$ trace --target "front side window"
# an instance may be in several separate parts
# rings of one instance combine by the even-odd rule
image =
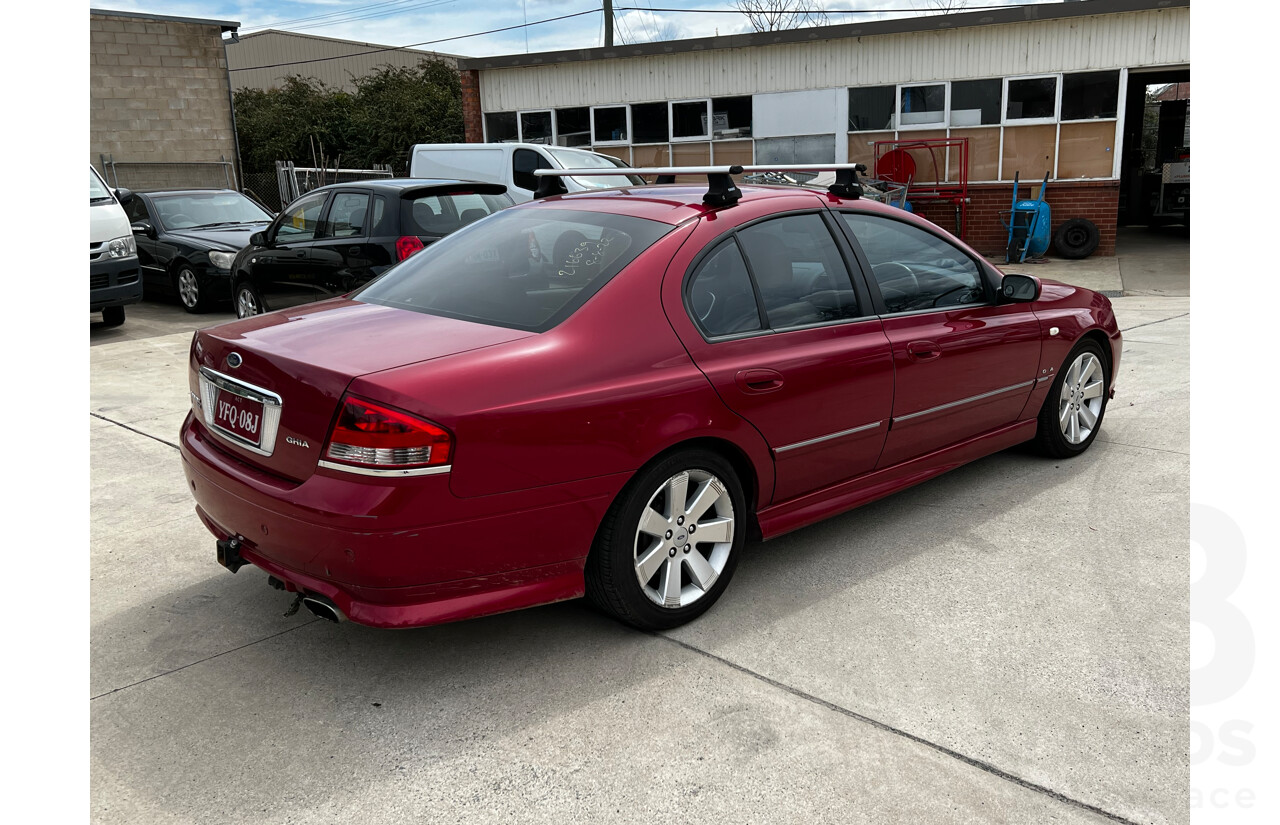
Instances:
[[[536,169],[550,168],[550,164],[536,151],[528,149],[518,149],[513,152],[513,181],[516,186],[531,192],[536,190],[538,185],[538,179],[533,173]]]
[[[397,265],[352,297],[361,301],[408,310],[541,333],[564,320],[627,265],[674,227],[638,217],[582,211],[538,207],[505,211],[431,245]]]
[[[754,289],[738,244],[731,237],[701,262],[694,273],[688,289],[688,308],[695,321],[705,334],[711,337],[762,330]]]
[[[858,213],[841,213],[843,218],[866,256],[887,311],[891,313],[948,308],[985,302],[986,297],[979,268],[973,260],[956,247],[932,234],[902,221]]]
[[[789,327],[859,317],[857,303],[848,272],[834,240],[821,216],[813,213],[776,218],[755,224],[739,231],[738,236],[744,250],[771,328]]]
[[[328,193],[322,193],[301,200],[286,212],[282,217],[276,231],[276,240],[283,243],[309,241],[316,237],[320,214]],[[157,201],[157,207],[166,223],[163,202]]]

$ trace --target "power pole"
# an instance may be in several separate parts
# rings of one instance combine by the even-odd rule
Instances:
[[[612,0],[604,0],[603,4],[604,18],[604,46],[607,48],[612,48],[614,44],[614,33],[613,4]]]

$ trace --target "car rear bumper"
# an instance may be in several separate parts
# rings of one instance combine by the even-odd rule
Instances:
[[[411,627],[461,619],[582,596],[583,564],[601,519],[625,479],[614,476],[487,497],[462,499],[452,496],[447,475],[384,480],[321,469],[301,484],[287,483],[244,465],[224,451],[200,422],[189,416],[180,437],[184,471],[201,519],[216,539],[239,538],[242,558],[279,578],[290,589],[326,596],[352,621],[378,627]]]
[[[90,312],[97,311],[110,306],[120,306],[136,303],[142,300],[143,290],[138,257],[90,261]]]

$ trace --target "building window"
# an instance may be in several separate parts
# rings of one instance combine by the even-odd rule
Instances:
[[[485,114],[485,122],[486,140],[491,143],[514,142],[518,140],[516,112],[497,112]]]
[[[998,78],[968,81],[956,81],[951,83],[950,127],[968,127],[984,125],[995,125],[1001,122],[1000,109],[1002,90],[1002,80]]]
[[[588,107],[575,107],[555,110],[556,132],[556,144],[562,146],[588,146],[591,142],[590,111]]]
[[[925,126],[934,127],[945,123],[946,115],[946,95],[947,83],[899,87],[899,128],[908,128]]]
[[[895,103],[895,86],[880,86],[876,87],[849,88],[849,131],[874,131],[894,128],[893,118]]]
[[[1006,94],[1005,121],[1052,121],[1056,119],[1058,76],[1006,79]]]
[[[740,97],[720,98],[712,100],[713,123],[711,136],[716,140],[751,137],[753,117],[752,99],[749,95]]]
[[[1113,118],[1117,117],[1118,105],[1119,71],[1107,71],[1067,74],[1063,75],[1063,83],[1061,120],[1066,121]]]
[[[597,144],[604,143],[625,143],[629,141],[629,114],[627,106],[605,106],[591,108],[593,142]]]
[[[520,141],[528,143],[551,144],[553,140],[552,114],[550,110],[543,111],[523,112],[519,114],[520,132]]]
[[[666,102],[635,104],[631,105],[631,116],[633,132],[632,142],[636,144],[665,143],[669,138],[668,115],[668,106]]]
[[[707,139],[710,135],[710,101],[706,100],[670,102],[671,135],[671,140]]]

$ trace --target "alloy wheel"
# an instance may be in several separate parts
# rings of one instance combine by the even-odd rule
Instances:
[[[177,278],[178,293],[181,301],[186,308],[191,309],[196,307],[200,302],[199,281],[194,271],[189,268],[184,268],[179,271]]]
[[[241,288],[237,293],[236,305],[237,317],[243,319],[259,314],[261,310],[258,304],[256,297],[252,291],[246,288]]]
[[[1091,352],[1086,351],[1081,353],[1068,367],[1061,386],[1058,417],[1062,434],[1070,444],[1077,445],[1087,440],[1097,425],[1102,410],[1105,378],[1100,360]]]
[[[710,472],[694,469],[673,475],[653,493],[642,511],[634,542],[634,564],[636,576],[646,597],[656,605],[671,609],[687,607],[705,595],[724,571],[733,546],[735,515],[731,497],[723,482]]]

